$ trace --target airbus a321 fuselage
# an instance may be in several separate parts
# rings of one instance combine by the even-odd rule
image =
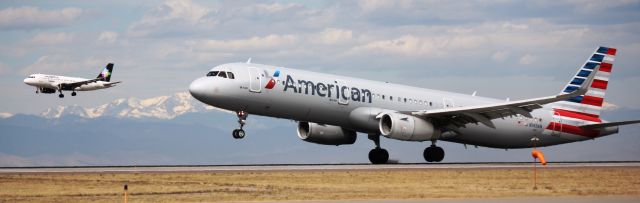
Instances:
[[[72,91],[72,96],[76,96],[76,91],[89,91],[108,88],[112,87],[121,82],[122,81],[112,82],[110,80],[113,69],[113,64],[109,63],[95,79],[90,79],[55,75],[39,74],[32,74],[24,79],[24,83],[36,87],[36,93],[41,93],[50,94],[58,92],[60,99],[64,97],[63,91]]]
[[[496,148],[527,148],[537,146],[548,146],[586,140],[617,133],[619,125],[636,123],[640,121],[607,122],[600,118],[604,97],[616,52],[614,48],[598,47],[558,95],[515,101],[509,101],[408,86],[274,66],[250,63],[230,63],[214,67],[206,75],[193,81],[188,89],[193,97],[206,104],[236,112],[239,119],[240,128],[233,131],[233,137],[239,139],[245,136],[243,128],[247,114],[253,114],[294,120],[298,121],[297,134],[300,139],[313,143],[331,145],[354,144],[358,132],[365,133],[376,145],[370,152],[369,159],[373,164],[386,163],[390,154],[380,146],[380,136],[405,141],[430,141],[431,145],[424,150],[423,155],[427,162],[438,162],[444,159],[444,149],[435,145],[438,140]]]

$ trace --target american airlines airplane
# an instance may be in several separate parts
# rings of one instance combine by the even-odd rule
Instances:
[[[239,139],[245,136],[243,128],[248,114],[254,114],[298,121],[297,136],[304,141],[327,145],[354,144],[357,132],[366,133],[376,146],[369,153],[369,160],[375,164],[387,163],[390,154],[380,146],[380,136],[392,139],[417,142],[430,141],[431,145],[424,150],[423,155],[427,162],[441,162],[445,156],[444,149],[435,145],[438,140],[472,145],[506,149],[548,146],[587,140],[617,133],[619,125],[640,123],[640,120],[613,122],[604,121],[600,116],[616,49],[598,46],[558,95],[513,101],[509,101],[408,86],[260,64],[250,62],[222,64],[211,69],[205,77],[198,78],[191,83],[189,89],[192,96],[203,103],[236,112],[241,127],[233,131],[233,137]]]
[[[24,83],[36,87],[36,93],[53,94],[51,93],[59,92],[59,97],[61,98],[65,97],[62,91],[72,91],[71,95],[76,97],[76,91],[90,91],[112,87],[121,82],[122,81],[110,82],[111,75],[113,70],[113,63],[109,63],[95,79],[89,79],[63,76],[40,74],[32,74],[24,79]]]

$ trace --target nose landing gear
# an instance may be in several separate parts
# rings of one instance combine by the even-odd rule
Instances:
[[[243,126],[244,126],[246,122],[246,117],[247,119],[248,115],[245,111],[237,111],[236,114],[238,118],[238,123],[240,124],[240,128],[238,129],[233,130],[232,134],[233,138],[237,139],[241,139],[245,137],[245,131],[243,130]]]

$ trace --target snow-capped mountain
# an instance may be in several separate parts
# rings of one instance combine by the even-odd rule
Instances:
[[[218,108],[205,105],[192,98],[188,92],[182,92],[167,96],[162,96],[145,99],[132,98],[126,99],[122,98],[93,108],[87,108],[76,105],[68,106],[60,106],[47,109],[39,115],[46,118],[58,118],[67,115],[73,115],[88,118],[95,118],[104,116],[108,116],[120,118],[143,118],[172,119],[185,113],[210,111]]]
[[[1,118],[5,119],[3,118],[8,118],[13,116],[13,114],[5,112],[0,112],[0,118]]]

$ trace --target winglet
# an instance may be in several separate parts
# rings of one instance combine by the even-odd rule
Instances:
[[[247,58],[249,59],[245,62],[248,64],[252,63],[251,62],[251,59],[253,58]]]

